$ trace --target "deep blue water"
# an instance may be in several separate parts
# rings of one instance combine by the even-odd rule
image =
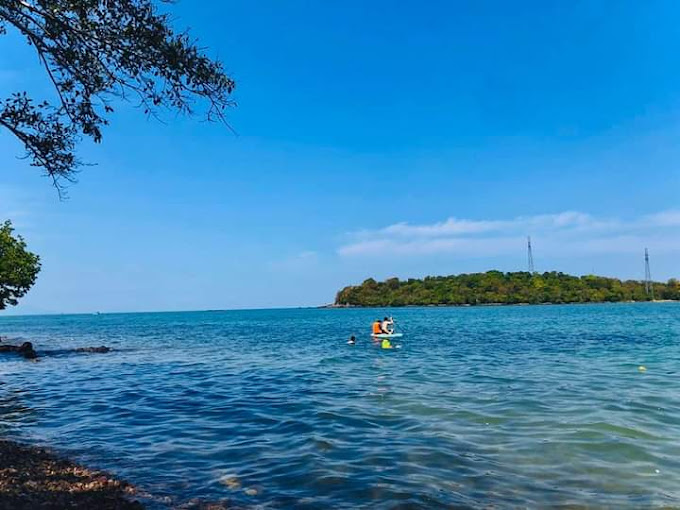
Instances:
[[[156,496],[180,504],[196,497],[212,500],[229,499],[236,505],[270,508],[432,508],[445,507],[542,508],[551,506],[627,508],[680,507],[680,304],[669,303],[566,306],[398,309],[392,312],[405,333],[400,350],[384,351],[373,345],[368,336],[371,320],[386,310],[282,310],[22,317],[0,317],[0,334],[33,341],[38,351],[54,351],[35,364],[5,355],[0,361],[0,432],[54,446],[94,466],[114,471]],[[105,344],[116,350],[108,354],[69,354],[62,349]],[[352,332],[360,339],[354,348],[344,343]]]

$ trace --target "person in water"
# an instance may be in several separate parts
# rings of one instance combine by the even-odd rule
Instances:
[[[356,339],[354,335],[352,335],[347,343],[350,345],[355,345],[356,343]]]
[[[389,339],[383,339],[381,344],[381,348],[384,349],[392,349],[393,347]]]
[[[384,317],[384,319],[381,324],[381,328],[384,334],[392,334],[394,331],[394,322],[392,318]]]

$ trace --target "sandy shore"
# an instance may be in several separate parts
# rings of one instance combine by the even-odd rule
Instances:
[[[144,508],[142,504],[134,500],[135,489],[125,481],[117,480],[107,473],[88,469],[72,462],[58,457],[45,449],[18,444],[12,441],[0,440],[0,510],[43,509],[66,509],[137,510]]]

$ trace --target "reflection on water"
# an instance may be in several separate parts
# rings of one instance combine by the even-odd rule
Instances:
[[[38,349],[56,351],[35,365],[7,357],[0,360],[0,431],[55,445],[96,466],[111,469],[157,495],[178,498],[230,499],[234,504],[247,506],[313,508],[477,507],[487,505],[503,508],[555,506],[632,508],[680,505],[680,396],[677,377],[680,360],[680,305],[660,304],[393,310],[405,332],[401,350],[385,351],[372,344],[367,332],[376,310],[302,310],[2,318],[0,328],[4,333],[31,339]],[[67,348],[106,344],[118,350],[109,354],[66,355]],[[344,343],[351,333],[359,338],[356,347]]]

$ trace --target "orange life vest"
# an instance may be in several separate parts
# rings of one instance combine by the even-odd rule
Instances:
[[[380,321],[375,321],[372,326],[372,333],[375,334],[380,334],[383,332],[382,330]]]

